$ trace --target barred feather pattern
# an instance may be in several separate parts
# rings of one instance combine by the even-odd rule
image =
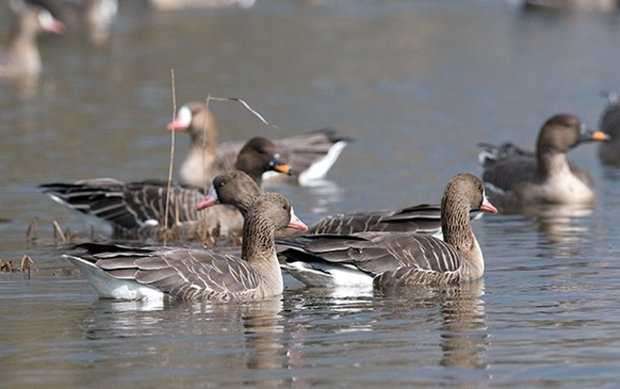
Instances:
[[[233,301],[252,301],[270,296],[269,288],[266,288],[260,275],[248,262],[238,257],[207,250],[180,248],[157,248],[133,250],[124,246],[89,244],[93,254],[80,255],[79,258],[90,262],[110,276],[120,280],[132,281],[159,290],[177,300],[198,300],[222,303]]]

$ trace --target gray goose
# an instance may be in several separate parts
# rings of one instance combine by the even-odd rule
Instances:
[[[216,119],[205,103],[197,102],[190,102],[180,108],[174,120],[168,124],[169,131],[186,131],[192,140],[190,150],[180,170],[181,179],[184,184],[202,187],[210,183],[214,177],[227,171],[233,166],[235,157],[242,146],[241,142],[230,142],[218,143],[218,129]],[[289,164],[299,183],[303,185],[312,181],[323,178],[335,162],[346,145],[349,139],[337,136],[333,129],[314,130],[301,135],[273,140],[278,147],[278,151]]]
[[[484,150],[478,155],[483,169],[483,178],[491,199],[495,203],[504,211],[542,204],[591,204],[595,198],[592,179],[586,171],[580,169],[568,160],[566,154],[570,149],[587,142],[608,140],[609,136],[600,131],[587,130],[576,116],[569,114],[557,114],[548,119],[539,132],[535,154],[508,143],[500,146],[485,144],[478,145]]]
[[[126,246],[104,245],[93,243],[77,246],[87,250],[86,254],[73,254],[64,256],[80,268],[100,297],[129,300],[160,300],[166,296],[180,300],[198,300],[216,303],[257,301],[280,295],[283,289],[283,283],[274,244],[275,230],[288,227],[303,230],[305,226],[296,216],[288,200],[279,194],[265,193],[258,197],[248,211],[243,230],[243,244],[240,258],[210,250],[182,248],[144,248],[132,249]]]
[[[620,100],[618,95],[613,92],[607,93],[608,104],[601,115],[599,129],[611,137],[610,141],[600,144],[598,154],[600,159],[603,164],[611,166],[620,166]]]
[[[132,238],[158,238],[162,229],[174,228],[179,234],[178,240],[213,237],[217,235],[223,237],[240,234],[243,221],[237,210],[231,207],[217,207],[204,212],[198,212],[197,205],[205,195],[200,189],[174,185],[166,224],[166,206],[167,182],[154,180],[128,183],[108,178],[99,178],[78,181],[73,183],[49,183],[38,186],[54,200],[80,212],[100,218],[113,225],[115,237]],[[288,174],[289,168],[287,164],[280,160],[273,143],[266,138],[256,137],[248,141],[240,151],[236,161],[235,168],[247,173],[256,184],[260,186],[263,172],[270,170]]]
[[[9,7],[16,14],[10,29],[7,48],[0,55],[0,78],[36,78],[41,71],[42,65],[39,51],[36,40],[37,35],[43,32],[62,33],[64,25],[53,16],[49,10],[35,2],[28,2],[24,0],[9,0]]]
[[[280,249],[279,254],[284,263],[283,267],[295,278],[310,286],[371,286],[388,289],[394,287],[422,285],[437,285],[458,284],[480,278],[484,272],[484,259],[479,245],[470,225],[470,210],[475,209],[490,213],[497,213],[496,209],[486,198],[482,180],[470,174],[458,174],[448,183],[441,201],[441,225],[445,242],[427,234],[367,232],[345,235],[305,235],[277,240]]]
[[[333,234],[340,235],[371,231],[378,232],[412,232],[430,234],[441,239],[441,232],[440,205],[422,204],[394,211],[374,211],[326,216],[310,227],[308,233],[313,234]],[[237,171],[234,171],[218,176],[213,180],[212,189],[198,206],[200,210],[216,203],[218,197],[224,198],[224,203],[236,205],[243,214],[248,205],[252,203],[253,199],[261,193],[260,187],[256,185],[250,177]],[[470,217],[475,218],[479,216],[479,210],[472,209]]]

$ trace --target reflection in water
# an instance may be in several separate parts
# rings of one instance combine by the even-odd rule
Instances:
[[[560,255],[574,255],[579,254],[581,248],[580,244],[590,239],[590,227],[589,223],[592,212],[592,208],[581,205],[545,205],[547,206],[533,207],[524,210],[524,214],[528,217],[532,218],[536,223],[540,232],[542,232],[551,244],[551,248]]]
[[[464,285],[444,288],[430,288],[399,291],[397,299],[389,302],[397,309],[395,315],[407,316],[420,309],[439,306],[441,324],[439,325],[440,337],[440,344],[442,355],[440,365],[448,367],[473,368],[482,369],[487,367],[486,354],[488,347],[488,331],[483,297],[484,293],[484,281],[481,279]]]

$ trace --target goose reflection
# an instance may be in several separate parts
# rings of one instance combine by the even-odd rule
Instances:
[[[591,217],[593,210],[591,207],[575,205],[548,205],[543,207],[529,208],[524,211],[525,216],[532,219],[536,224],[539,230],[548,241],[552,249],[556,254],[563,255],[576,255],[583,249],[582,245],[591,239],[590,232]]]

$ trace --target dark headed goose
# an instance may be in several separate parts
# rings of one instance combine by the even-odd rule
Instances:
[[[602,163],[613,166],[620,166],[620,100],[618,94],[611,92],[607,94],[608,102],[607,106],[601,115],[599,129],[611,137],[610,141],[600,144],[598,152],[599,152],[599,157]]]
[[[447,185],[441,203],[441,222],[444,242],[427,234],[366,232],[347,235],[305,235],[277,240],[280,249],[279,254],[285,263],[283,267],[294,277],[307,285],[316,286],[374,286],[378,288],[387,288],[401,286],[457,284],[481,278],[484,272],[484,258],[470,225],[470,210],[475,209],[490,213],[497,213],[496,209],[486,198],[482,181],[471,174],[461,174],[454,177]]]
[[[434,205],[422,204],[395,211],[376,211],[326,216],[309,228],[309,234],[334,234],[338,235],[372,231],[379,232],[411,232],[431,234],[441,239],[441,232],[440,205]],[[215,203],[218,197],[224,197],[227,204],[234,204],[240,209],[242,214],[247,205],[252,203],[253,199],[261,193],[261,189],[253,181],[250,177],[238,171],[232,171],[215,178],[208,196],[199,204],[199,208],[203,209]],[[472,209],[471,218],[478,216],[480,210]]]
[[[190,151],[183,164],[180,171],[182,183],[200,187],[211,182],[215,176],[231,169],[235,158],[243,143],[231,142],[218,143],[218,127],[214,116],[205,103],[197,102],[191,102],[181,107],[178,111],[175,119],[167,125],[171,131],[184,131],[188,133],[191,139]],[[348,139],[336,136],[335,131],[330,129],[322,129],[295,136],[275,140],[279,153],[290,165],[300,184],[322,178],[335,162],[346,145]]]
[[[34,77],[38,76],[42,68],[40,55],[36,40],[37,35],[42,32],[62,33],[64,27],[62,23],[53,17],[49,10],[37,4],[23,0],[11,0],[8,2],[10,8],[15,14],[10,30],[7,47],[4,51],[0,53],[0,78],[15,78]]]
[[[485,144],[480,145],[483,149],[479,157],[484,170],[483,178],[491,199],[504,209],[513,209],[536,204],[591,204],[595,197],[592,180],[589,174],[571,163],[567,158],[566,153],[580,144],[587,142],[608,140],[609,136],[600,131],[587,130],[576,116],[568,114],[559,114],[547,119],[539,133],[535,153],[523,150],[511,144],[496,146]]]
[[[276,193],[265,193],[258,197],[249,209],[243,228],[243,245],[240,257],[222,254],[212,250],[180,248],[148,248],[132,250],[123,246],[88,244],[81,246],[90,252],[83,255],[64,255],[80,268],[100,297],[130,300],[161,299],[166,295],[179,300],[199,300],[217,303],[253,301],[266,299],[282,293],[283,283],[274,243],[275,230],[288,227],[303,230],[305,226],[295,215],[287,199]]]
[[[242,219],[237,211],[230,207],[217,207],[205,212],[198,212],[197,205],[202,199],[204,195],[200,189],[173,185],[167,220],[166,215],[167,182],[161,181],[146,181],[125,183],[114,179],[100,178],[79,181],[72,183],[53,183],[41,185],[40,188],[54,200],[83,213],[95,216],[111,223],[115,230],[115,235],[124,237],[157,238],[161,227],[168,228],[174,227],[190,230],[182,234],[187,239],[195,238],[193,230],[200,228],[201,234],[212,235],[215,230],[220,237],[241,232]],[[256,137],[248,141],[240,151],[235,165],[236,169],[246,172],[260,186],[263,172],[272,170],[282,173],[289,173],[288,165],[280,160],[273,143],[266,138]]]

